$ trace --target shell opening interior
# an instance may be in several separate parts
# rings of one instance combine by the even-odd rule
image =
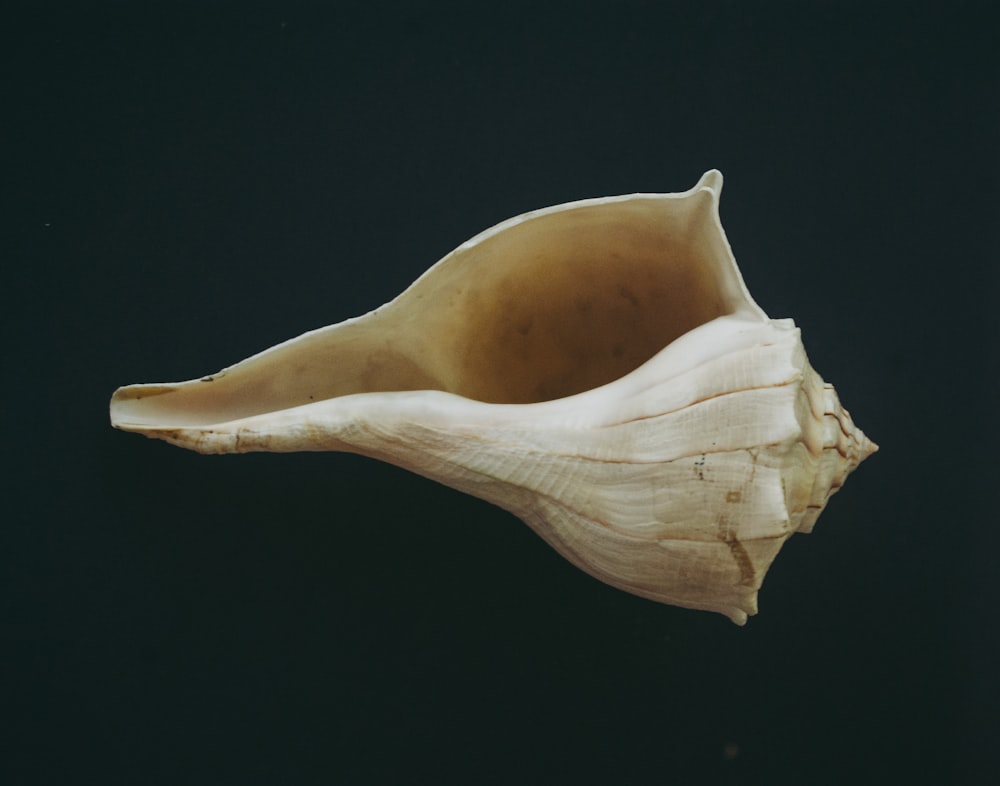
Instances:
[[[634,370],[674,340],[695,327],[740,308],[738,275],[717,220],[711,192],[704,190],[679,197],[652,196],[583,204],[568,210],[535,214],[463,245],[419,279],[396,300],[363,317],[306,334],[239,363],[207,382],[127,388],[116,394],[119,419],[129,423],[196,426],[229,421],[350,394],[385,391],[436,389],[492,403],[530,403],[565,397],[611,382]]]

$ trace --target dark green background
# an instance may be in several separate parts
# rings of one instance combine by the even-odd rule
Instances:
[[[994,27],[974,3],[543,3],[447,9],[433,4],[172,4],[154,13],[131,4],[49,5],[1,13],[5,454],[2,565],[3,784],[790,784],[983,783],[997,758],[997,465],[998,59]],[[106,400],[118,384],[195,378],[303,331],[362,313],[390,299],[443,254],[489,225],[527,210],[588,196],[687,189],[710,167],[724,171],[723,221],[751,291],[768,314],[797,320],[813,362],[882,450],[855,473],[809,535],[790,540],[763,585],[760,614],[741,630],[720,616],[661,606],[611,589],[578,572],[505,512],[386,465],[335,453],[205,458],[109,429]]]

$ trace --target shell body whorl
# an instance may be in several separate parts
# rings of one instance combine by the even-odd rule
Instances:
[[[711,172],[684,194],[636,195],[571,203],[513,218],[459,246],[390,304],[362,317],[305,334],[205,379],[170,385],[133,385],[116,391],[111,408],[113,425],[206,453],[337,449],[383,459],[494,503],[517,515],[574,564],[613,586],[665,603],[720,612],[740,624],[757,611],[757,590],[782,544],[793,532],[809,532],[828,499],[875,446],[856,428],[834,392],[811,367],[792,320],[772,320],[751,300],[717,218],[721,175]]]

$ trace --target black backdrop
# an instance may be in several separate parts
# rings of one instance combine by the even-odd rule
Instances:
[[[87,11],[53,4],[2,17],[4,309],[5,505],[2,588],[4,783],[202,784],[575,783],[669,784],[983,783],[997,735],[996,476],[998,55],[990,23],[969,4],[857,3],[537,3],[454,10],[431,4],[175,4],[155,12],[105,3]],[[780,554],[761,591],[761,614],[740,629],[719,616],[662,606],[610,589],[574,569],[505,512],[389,466],[338,453],[205,458],[109,429],[106,401],[117,384],[197,377],[305,330],[359,314],[393,297],[442,254],[493,223],[526,210],[594,195],[686,189],[709,167],[724,171],[723,221],[752,293],[771,316],[796,318],[815,365],[883,450],[855,472],[810,536],[795,536]]]

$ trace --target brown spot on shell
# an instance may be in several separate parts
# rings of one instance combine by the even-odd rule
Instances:
[[[753,586],[755,577],[755,572],[749,555],[743,545],[738,540],[729,540],[727,544],[736,563],[740,571],[740,584],[747,586]]]

